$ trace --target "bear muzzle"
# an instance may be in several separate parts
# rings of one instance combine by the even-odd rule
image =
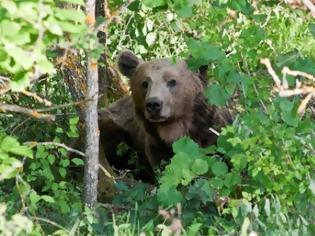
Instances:
[[[163,107],[163,103],[159,98],[155,97],[151,97],[151,98],[146,99],[145,106],[146,112],[146,118],[151,122],[162,122],[166,120],[168,118],[161,114]]]

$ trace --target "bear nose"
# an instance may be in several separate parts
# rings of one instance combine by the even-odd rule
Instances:
[[[160,112],[162,107],[162,100],[161,102],[158,98],[154,97],[152,98],[150,98],[146,100],[146,107],[147,111],[151,114],[156,114]]]

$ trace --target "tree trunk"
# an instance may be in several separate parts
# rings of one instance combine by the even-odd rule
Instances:
[[[96,204],[97,200],[98,173],[99,169],[99,139],[98,116],[97,108],[98,102],[98,71],[97,60],[93,59],[90,55],[87,55],[87,71],[86,75],[87,79],[87,99],[92,99],[87,103],[84,116],[86,125],[86,159],[84,175],[84,201],[86,206],[90,208],[94,208]],[[87,16],[91,19],[95,19],[95,0],[86,0],[86,10]],[[94,27],[91,24],[90,27]]]

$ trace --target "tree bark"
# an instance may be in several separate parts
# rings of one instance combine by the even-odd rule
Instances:
[[[87,71],[86,75],[87,79],[87,99],[93,99],[87,103],[84,116],[86,124],[86,159],[84,175],[84,202],[86,206],[90,208],[94,208],[96,204],[97,200],[98,173],[99,169],[99,139],[98,116],[97,108],[98,102],[98,71],[97,60],[93,59],[90,55],[87,55]],[[86,0],[86,9],[87,17],[90,17],[90,19],[95,19],[95,0]],[[91,24],[90,27],[94,27]]]

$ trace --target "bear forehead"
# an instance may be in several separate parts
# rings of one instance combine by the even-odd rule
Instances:
[[[169,77],[182,75],[183,73],[187,72],[187,66],[185,62],[183,61],[177,61],[176,63],[172,63],[170,60],[166,59],[158,59],[160,60],[155,60],[142,63],[137,67],[136,72],[136,77],[141,76],[159,75],[166,78]]]

